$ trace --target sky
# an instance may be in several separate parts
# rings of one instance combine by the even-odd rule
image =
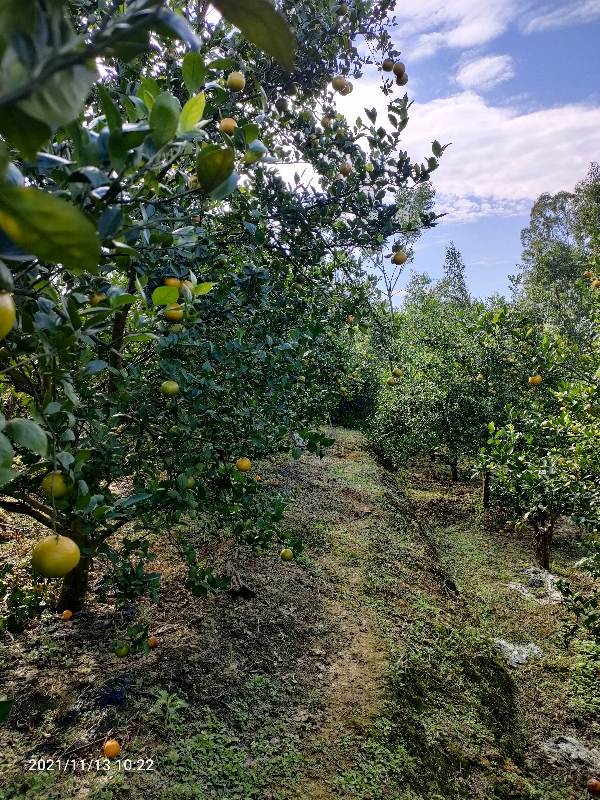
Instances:
[[[464,258],[469,288],[474,295],[483,298],[495,293],[510,295],[508,276],[517,274],[521,254],[520,231],[528,225],[530,208],[540,193],[570,190],[585,176],[591,161],[600,161],[600,0],[452,0],[400,0],[393,14],[397,20],[391,29],[409,78],[408,86],[397,89],[399,97],[406,91],[411,102],[409,125],[403,133],[402,147],[417,162],[430,155],[432,140],[450,144],[432,178],[436,191],[436,212],[446,214],[433,230],[424,231],[398,288],[407,282],[411,269],[441,278],[446,245],[452,240]],[[378,91],[382,74],[373,66],[354,85],[353,93],[337,99],[338,109],[352,121],[374,105],[380,110],[380,119],[387,119],[385,95]]]

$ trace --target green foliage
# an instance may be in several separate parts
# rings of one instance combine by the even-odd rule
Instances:
[[[14,634],[22,633],[31,619],[39,616],[45,610],[51,607],[52,597],[47,584],[34,584],[31,576],[22,569],[14,570],[8,565],[4,565],[0,570],[0,602],[5,609],[5,613],[0,613],[0,631],[6,630]]]

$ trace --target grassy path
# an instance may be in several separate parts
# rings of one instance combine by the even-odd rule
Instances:
[[[67,625],[51,616],[14,642],[5,636],[0,645],[3,690],[18,699],[9,725],[3,728],[0,756],[0,799],[86,797],[97,800],[154,796],[159,800],[250,800],[319,800],[341,797],[363,800],[424,800],[466,798],[577,800],[585,797],[585,774],[548,762],[540,745],[551,736],[568,735],[596,747],[599,734],[596,673],[560,646],[558,607],[528,600],[506,584],[523,580],[523,569],[533,564],[527,541],[490,530],[476,520],[476,499],[468,485],[449,486],[443,468],[420,464],[406,476],[386,474],[363,449],[359,434],[338,428],[333,452],[320,461],[312,456],[259,466],[265,484],[277,476],[282,493],[293,499],[284,523],[290,532],[303,537],[307,549],[298,562],[286,566],[273,553],[251,559],[230,540],[211,540],[199,529],[197,545],[217,566],[233,565],[256,596],[225,596],[200,602],[187,596],[170,548],[153,544],[165,580],[159,605],[140,604],[136,612],[159,638],[160,646],[147,658],[116,659],[106,644],[128,621],[113,614],[101,594],[93,595],[88,609]],[[151,758],[153,769],[73,770],[61,773],[27,769],[30,763],[57,757],[94,760],[105,736],[116,736],[134,766]],[[489,639],[538,644],[545,654],[515,671],[507,666]],[[577,554],[568,535],[558,541],[555,572],[566,575]],[[14,546],[0,540],[0,561],[14,554]],[[25,554],[37,534],[32,530],[19,545]]]

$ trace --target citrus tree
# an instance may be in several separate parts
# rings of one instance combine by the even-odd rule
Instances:
[[[188,566],[187,588],[197,596],[226,587],[228,581],[200,562],[185,523],[192,515],[217,531],[229,531],[257,553],[276,536],[284,505],[276,491],[261,484],[252,461],[282,450],[300,456],[292,434],[299,433],[315,453],[330,441],[316,429],[335,387],[322,387],[309,370],[331,336],[365,305],[372,288],[351,256],[355,248],[378,247],[396,230],[395,205],[386,201],[399,187],[425,183],[438,158],[416,165],[397,146],[408,117],[408,103],[382,65],[382,88],[388,97],[391,129],[375,128],[375,111],[351,124],[335,111],[335,92],[347,93],[374,57],[393,61],[398,55],[385,28],[387,4],[365,1],[332,11],[328,2],[282,3],[279,12],[266,0],[214,2],[222,18],[205,17],[206,7],[182,8],[179,3],[136,0],[125,7],[98,0],[33,4],[27,15],[12,0],[1,9],[0,152],[1,363],[0,509],[29,516],[52,533],[34,555],[38,574],[64,579],[58,608],[76,611],[83,605],[93,558],[111,561],[120,598],[156,594],[159,576],[144,567],[152,557],[144,531],[170,537]],[[279,165],[302,164],[293,181],[285,183]],[[369,43],[369,56],[353,46],[358,35]],[[302,544],[293,540],[283,550],[294,553]]]

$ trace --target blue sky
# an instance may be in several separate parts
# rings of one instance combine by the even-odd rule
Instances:
[[[415,160],[430,154],[431,141],[452,142],[433,176],[439,210],[448,213],[434,230],[425,232],[416,247],[410,268],[440,278],[446,244],[452,239],[466,262],[469,287],[477,297],[509,292],[508,276],[518,271],[521,229],[527,225],[529,209],[540,193],[569,190],[586,174],[590,161],[600,161],[600,0],[565,0],[547,3],[539,0],[401,0],[394,12],[397,22],[394,35],[409,74],[408,95],[413,102],[403,144]],[[356,84],[352,95],[338,99],[338,109],[351,120],[375,104],[384,112],[385,100],[376,90],[382,75],[374,67]]]

